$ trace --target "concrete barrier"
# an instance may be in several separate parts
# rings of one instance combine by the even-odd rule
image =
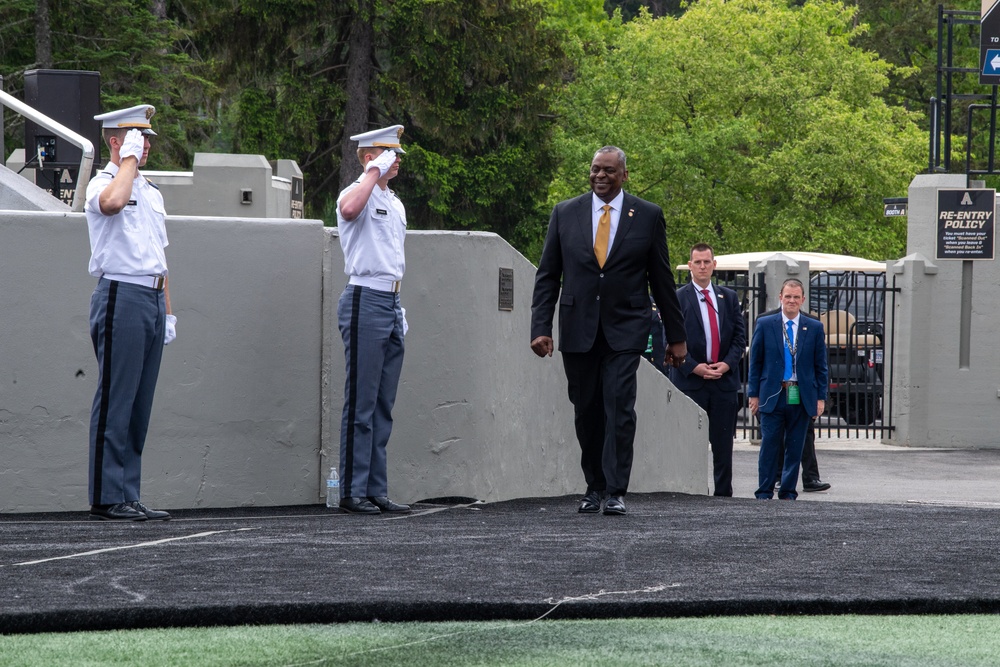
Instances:
[[[148,504],[166,508],[287,505],[319,503],[326,470],[337,461],[344,375],[343,350],[335,319],[336,301],[346,281],[336,232],[313,220],[168,217],[171,297],[178,320],[178,338],[165,351],[144,458],[143,495]],[[407,237],[407,272],[401,292],[410,327],[390,449],[390,489],[401,502],[454,495],[489,500],[583,492],[582,476],[560,357],[540,360],[530,352],[528,323],[534,267],[495,234],[412,231]],[[82,510],[87,508],[87,432],[98,372],[88,332],[88,307],[95,280],[86,273],[90,248],[83,214],[0,210],[0,362],[0,512]],[[632,490],[707,493],[707,424],[704,413],[647,363],[639,370],[638,432]],[[514,310],[498,310],[499,267],[514,269]]]

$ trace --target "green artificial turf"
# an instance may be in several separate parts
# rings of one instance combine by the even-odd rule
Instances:
[[[102,665],[187,666],[349,665],[353,667],[396,665],[436,667],[494,665],[534,667],[606,665],[624,667],[647,665],[740,667],[860,666],[967,667],[1000,665],[1000,616],[964,615],[955,616],[817,616],[745,617],[469,623],[388,623],[238,627],[0,636],[0,663],[5,667],[41,667]]]

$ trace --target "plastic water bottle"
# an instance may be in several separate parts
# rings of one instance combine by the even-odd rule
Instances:
[[[339,507],[340,493],[339,489],[340,482],[336,466],[332,466],[328,477],[326,481],[327,490],[326,505],[329,509]]]

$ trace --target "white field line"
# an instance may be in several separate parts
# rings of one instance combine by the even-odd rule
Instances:
[[[35,565],[60,560],[77,558],[124,550],[150,547],[183,540],[187,540],[200,538],[218,534],[256,530],[258,528],[242,528],[233,530],[210,531],[179,537],[169,538],[147,542],[95,550],[42,559],[17,563],[11,565],[20,566]]]

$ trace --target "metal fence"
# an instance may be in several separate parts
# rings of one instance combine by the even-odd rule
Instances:
[[[827,340],[829,384],[825,415],[815,422],[817,438],[891,438],[894,427],[891,419],[892,389],[884,380],[891,375],[894,353],[894,340],[886,338],[886,332],[895,330],[892,322],[898,290],[893,277],[891,286],[887,285],[885,273],[835,272],[814,273],[810,279],[808,312],[823,322]],[[748,338],[752,333],[751,318],[765,312],[767,300],[763,274],[721,275],[719,282],[737,290],[747,322]],[[750,414],[746,399],[748,353],[740,364],[743,387],[740,410],[737,419],[737,436],[745,439],[760,440],[759,422]]]

